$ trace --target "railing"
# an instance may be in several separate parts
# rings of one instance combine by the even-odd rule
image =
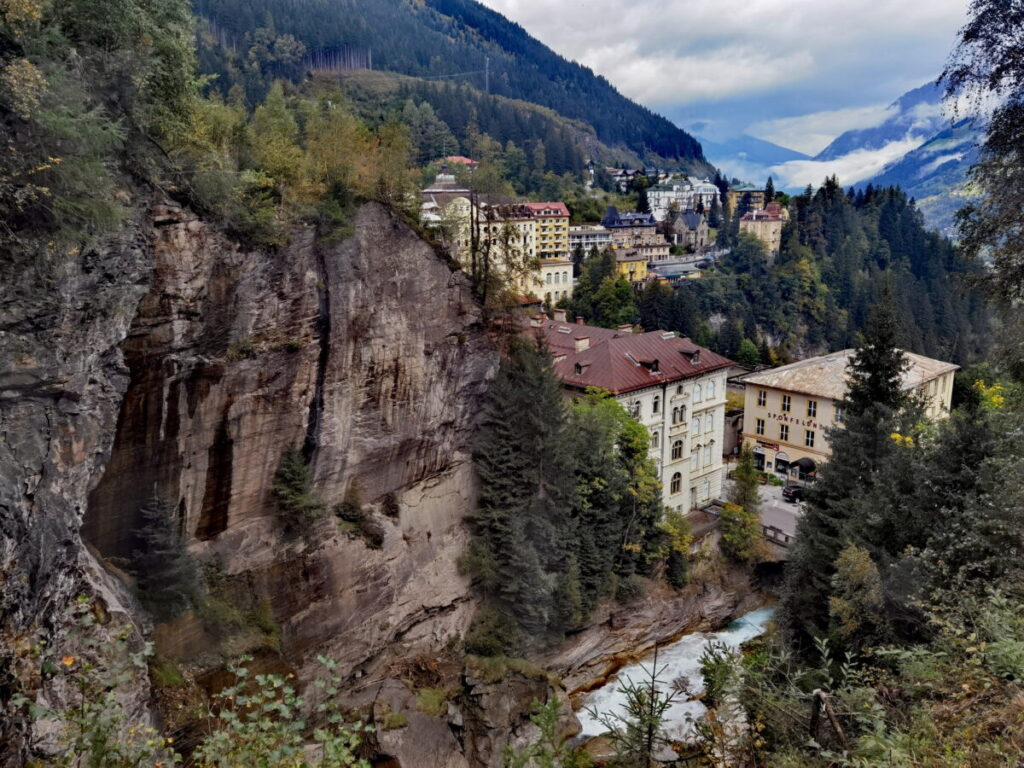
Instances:
[[[789,547],[793,539],[793,537],[785,533],[779,528],[775,526],[766,525],[762,525],[762,534],[764,538],[773,543],[785,548]]]

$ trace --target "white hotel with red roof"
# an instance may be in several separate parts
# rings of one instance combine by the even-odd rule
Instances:
[[[615,330],[565,322],[565,312],[556,310],[554,321],[541,314],[531,320],[529,331],[543,339],[554,357],[554,371],[569,391],[582,391],[591,386],[607,390],[651,433],[651,455],[662,483],[664,506],[686,513],[719,497],[722,489],[726,380],[731,361],[668,331],[636,333],[628,326]]]

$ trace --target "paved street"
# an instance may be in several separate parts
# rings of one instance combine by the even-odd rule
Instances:
[[[785,501],[782,496],[782,486],[764,485],[759,487],[761,503],[761,520],[763,525],[773,526],[781,530],[783,534],[791,537],[795,536],[797,521],[802,511],[802,504]],[[732,480],[725,479],[723,489],[723,498],[728,498],[729,490]]]

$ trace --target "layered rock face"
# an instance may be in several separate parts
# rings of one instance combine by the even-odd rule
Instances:
[[[92,551],[114,565],[131,556],[140,505],[155,496],[171,503],[194,551],[240,587],[267,601],[281,630],[281,654],[300,669],[320,652],[339,660],[341,674],[354,678],[371,672],[381,653],[435,646],[465,629],[472,610],[467,583],[454,566],[467,541],[463,520],[474,495],[467,443],[499,356],[485,335],[467,283],[432,248],[382,206],[367,203],[356,213],[350,237],[326,242],[303,230],[278,252],[245,251],[186,210],[159,203],[115,240],[47,269],[9,264],[0,338],[0,487],[3,576],[4,680],[31,690],[29,646],[75,594],[103,592],[106,603],[132,601],[95,562]],[[340,501],[355,481],[384,535],[380,549],[338,531],[329,514],[308,537],[286,537],[276,519],[270,486],[284,450],[291,445],[302,447],[311,469],[314,493],[328,506]],[[178,630],[167,639],[183,654],[198,654],[205,637]],[[391,517],[376,511],[387,495]],[[0,726],[0,742],[9,742],[10,726]]]

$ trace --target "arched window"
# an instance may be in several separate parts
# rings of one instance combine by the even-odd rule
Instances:
[[[695,435],[700,433],[701,420],[699,416],[694,416],[691,421],[691,432]]]
[[[552,285],[552,275],[553,274],[549,273],[546,276],[546,283],[550,285],[551,283]]]
[[[672,475],[670,486],[670,493],[675,494],[679,493],[681,489],[681,473],[676,472]]]
[[[655,431],[651,433],[651,448],[658,448],[660,443],[660,439],[659,432]]]
[[[634,418],[639,418],[641,411],[641,402],[638,400],[634,401],[630,410],[630,415]]]
[[[709,432],[713,431],[714,427],[714,412],[709,412],[706,416],[706,423],[705,430]]]
[[[658,414],[660,411],[660,396],[656,395],[653,400],[653,404],[652,411],[653,414]]]
[[[709,399],[713,399],[716,395],[716,381],[712,380],[708,382],[707,389],[707,395]]]
[[[714,444],[714,440],[704,448],[704,465],[707,466],[712,463],[712,455]]]
[[[679,407],[673,408],[672,421],[673,425],[679,423]]]
[[[563,284],[564,283],[568,283],[569,281],[568,272],[566,271],[562,273]]]
[[[678,440],[673,443],[672,447],[671,456],[672,460],[678,460],[682,458],[683,452],[683,440]]]
[[[694,387],[694,401],[697,402],[701,401],[703,398],[703,386],[700,384],[696,384]]]
[[[702,446],[698,443],[694,448],[691,454],[691,470],[697,470],[700,465],[700,455]]]
[[[560,282],[560,274],[558,273],[554,273],[554,280],[555,284],[559,284]]]

